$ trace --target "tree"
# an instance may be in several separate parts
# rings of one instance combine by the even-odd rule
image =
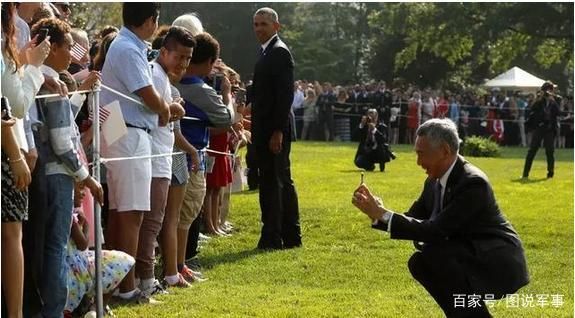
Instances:
[[[92,39],[103,27],[109,25],[115,26],[119,28],[122,24],[122,3],[103,3],[81,2],[71,2],[71,9],[72,11],[70,24],[74,27],[84,29]]]
[[[413,63],[421,63],[422,53],[444,62],[435,67],[429,68],[431,72],[442,74],[444,84],[457,81],[459,85],[477,84],[519,63],[526,69],[567,84],[561,73],[573,68],[573,3],[388,3],[383,10],[375,11],[370,17],[370,25],[381,33],[382,37],[374,40],[375,51],[374,56],[389,54],[381,51],[385,43],[394,42],[397,46],[390,49],[395,53],[393,58],[394,76],[410,75],[408,71]],[[558,73],[557,68],[564,69]]]

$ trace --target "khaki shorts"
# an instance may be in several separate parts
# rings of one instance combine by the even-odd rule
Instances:
[[[197,172],[190,172],[183,203],[180,216],[178,228],[183,229],[189,229],[192,223],[198,216],[201,210],[206,192],[206,184],[204,171],[199,171]]]

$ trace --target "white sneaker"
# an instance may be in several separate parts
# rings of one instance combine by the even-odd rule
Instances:
[[[84,315],[84,318],[97,318],[97,314],[96,311],[92,310],[88,312]]]

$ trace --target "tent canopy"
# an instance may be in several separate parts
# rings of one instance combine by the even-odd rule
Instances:
[[[490,87],[498,87],[502,89],[539,89],[545,81],[525,71],[518,67],[513,67],[507,71],[488,81],[483,86]]]

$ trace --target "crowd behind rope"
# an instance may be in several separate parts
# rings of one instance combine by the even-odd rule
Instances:
[[[201,22],[194,14],[185,14],[175,19],[170,26],[157,27],[160,6],[156,3],[124,3],[122,27],[107,26],[94,37],[68,23],[73,12],[70,3],[2,2],[2,268],[3,308],[6,317],[43,317],[81,316],[94,309],[94,236],[104,235],[103,280],[105,301],[119,304],[155,302],[153,295],[166,293],[172,287],[187,288],[206,279],[201,271],[199,248],[213,237],[226,237],[234,234],[229,219],[232,183],[241,182],[241,160],[235,155],[242,146],[250,146],[250,87],[243,84],[240,75],[219,59],[220,47],[217,39],[204,30]],[[413,135],[419,124],[432,117],[450,117],[459,125],[463,136],[486,134],[505,144],[528,143],[519,128],[532,97],[519,95],[507,97],[497,93],[483,97],[466,94],[439,94],[427,89],[420,90],[411,86],[391,89],[383,83],[345,87],[299,81],[295,85],[294,107],[300,137],[336,140],[335,122],[347,117],[355,129],[367,108],[375,108],[389,131],[391,143],[413,143]],[[92,156],[92,106],[85,94],[72,93],[93,88],[101,82],[100,106],[119,100],[128,133],[113,144],[103,143],[101,153],[104,158],[143,156],[138,162],[117,160],[103,165],[99,183],[88,173]],[[572,145],[573,101],[569,98],[562,101],[563,119],[561,127],[562,145]],[[103,233],[93,233],[93,200],[102,204]],[[162,260],[162,277],[155,278],[154,267],[159,256]],[[35,100],[35,94],[55,94],[59,96]],[[173,152],[180,154],[152,159],[148,157]]]
[[[295,83],[293,108],[298,129],[298,138],[332,141],[349,139],[358,141],[357,128],[361,117],[369,108],[376,108],[380,118],[387,127],[390,144],[413,144],[415,131],[424,122],[432,118],[449,118],[456,124],[463,139],[469,136],[480,136],[492,139],[501,145],[522,146],[529,146],[530,133],[524,126],[530,108],[537,97],[536,92],[511,91],[495,88],[483,95],[470,90],[454,91],[418,87],[414,85],[395,83],[391,86],[382,81],[377,83],[334,86],[328,82],[299,80]],[[573,96],[558,98],[560,113],[555,142],[557,148],[573,147]],[[337,123],[342,120],[349,121],[349,132],[336,129]]]
[[[107,26],[91,39],[84,30],[74,28],[67,22],[73,13],[69,3],[2,3],[2,204],[2,232],[3,310],[7,317],[72,317],[94,312],[94,236],[104,235],[103,268],[103,289],[105,303],[154,303],[153,295],[167,293],[168,287],[186,288],[205,279],[198,260],[199,247],[215,236],[230,237],[234,228],[228,221],[233,171],[240,169],[235,153],[250,140],[249,122],[243,119],[246,95],[239,74],[219,59],[220,46],[217,40],[204,30],[200,20],[194,14],[184,14],[173,21],[172,25],[159,28],[157,24],[160,7],[159,3],[127,3],[123,5],[123,27]],[[103,142],[100,150],[103,157],[101,184],[88,173],[92,158],[93,108],[85,94],[73,93],[99,88],[101,107],[118,100],[128,133],[110,145]],[[104,233],[93,233],[93,201],[101,204]],[[162,258],[162,277],[156,278],[154,268],[158,257]],[[136,160],[113,160],[133,156],[143,157]],[[36,94],[51,97],[35,99]],[[112,314],[108,305],[105,312]]]

